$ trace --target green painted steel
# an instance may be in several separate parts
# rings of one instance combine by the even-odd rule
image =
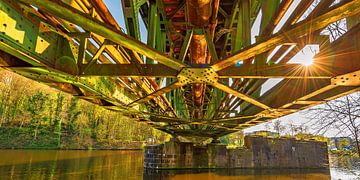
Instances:
[[[302,1],[290,15],[284,15],[295,1],[291,0],[275,1],[259,0],[217,1],[208,1],[146,0],[123,0],[116,3],[123,8],[123,16],[126,26],[126,34],[122,30],[105,5],[101,0],[0,0],[0,66],[111,110],[121,111],[137,120],[144,122],[158,129],[176,136],[191,137],[191,139],[215,138],[304,109],[359,90],[360,86],[360,42],[360,27],[358,19],[360,11],[360,0],[342,1],[331,6],[329,1],[321,0],[317,6],[311,1]],[[318,44],[321,50],[315,57],[312,65],[290,64],[289,60],[309,44]],[[319,33],[334,22],[346,21],[347,30],[334,30],[338,37],[330,37]],[[283,80],[262,95],[260,93],[265,82],[271,78],[283,78]],[[146,45],[140,41],[140,28],[139,21],[144,21],[148,36]],[[251,45],[251,28],[257,28],[260,32],[255,43]],[[287,18],[277,34],[273,32],[282,18]],[[192,64],[195,59],[210,60],[208,64]],[[197,9],[198,16],[190,18],[189,9]],[[255,18],[262,14],[260,23],[255,23]],[[196,97],[201,97],[200,104],[195,102]],[[275,55],[269,57],[273,50]]]

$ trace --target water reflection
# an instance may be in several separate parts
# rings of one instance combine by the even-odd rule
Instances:
[[[176,171],[172,170],[151,170],[143,169],[143,151],[77,151],[73,150],[69,151],[33,150],[0,150],[0,179],[72,179],[122,179],[126,180],[130,179],[159,180],[194,180],[210,179],[223,180],[244,179],[248,180],[257,179],[279,180],[298,179],[314,179],[319,180],[326,179],[330,179],[330,174],[329,170],[297,170],[293,169],[271,170],[259,170],[241,169],[229,170],[225,169],[219,170],[180,170]],[[332,179],[338,179],[344,177],[343,172],[338,169],[331,169]]]
[[[356,157],[357,156],[352,156],[345,154],[341,155],[331,154],[330,153],[329,158],[332,167],[331,170],[331,177],[338,179],[355,179],[360,180],[360,158]]]
[[[143,151],[57,151],[17,150],[0,150],[0,179],[80,179],[142,179],[143,173],[142,163]]]
[[[169,170],[144,170],[144,180],[169,180],[190,180],[194,179],[225,180],[256,180],[260,179],[271,180],[286,180],[305,179],[322,180],[326,180],[330,179],[330,170],[316,170],[318,169],[309,170],[289,169],[277,170],[263,169],[265,170],[241,169],[229,169],[207,170],[183,170],[179,171]]]

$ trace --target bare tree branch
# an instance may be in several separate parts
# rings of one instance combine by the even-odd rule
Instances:
[[[331,130],[338,130],[339,132],[351,137],[355,139],[356,147],[360,157],[359,132],[360,134],[360,93],[358,92],[335,100],[333,100],[325,103],[325,104],[309,109],[306,113],[313,122],[311,126],[316,129],[316,133],[325,133]]]

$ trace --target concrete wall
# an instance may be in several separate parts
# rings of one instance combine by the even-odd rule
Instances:
[[[275,138],[253,137],[245,137],[245,146],[250,150],[253,157],[253,167],[260,168],[324,168],[328,167],[327,143],[323,142],[313,141],[301,141],[293,139],[285,138]]]
[[[328,168],[328,163],[327,144],[323,142],[311,141],[300,141],[293,139],[282,139],[258,137],[253,137],[245,137],[245,147],[236,149],[226,149],[226,145],[216,144],[209,144],[206,146],[196,146],[191,143],[184,143],[171,141],[161,145],[157,145],[147,146],[145,149],[144,167],[157,169],[188,168]]]

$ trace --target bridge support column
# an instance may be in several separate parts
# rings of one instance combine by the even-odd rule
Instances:
[[[196,169],[209,168],[312,168],[328,169],[328,162],[327,145],[325,142],[311,141],[303,141],[287,138],[270,138],[249,136],[245,138],[245,146],[241,148],[231,149],[227,149],[225,145],[218,143],[211,143],[205,146],[201,146],[190,143],[186,143],[172,140],[163,144],[146,146],[145,149],[144,167],[151,169],[187,169],[192,168]]]

